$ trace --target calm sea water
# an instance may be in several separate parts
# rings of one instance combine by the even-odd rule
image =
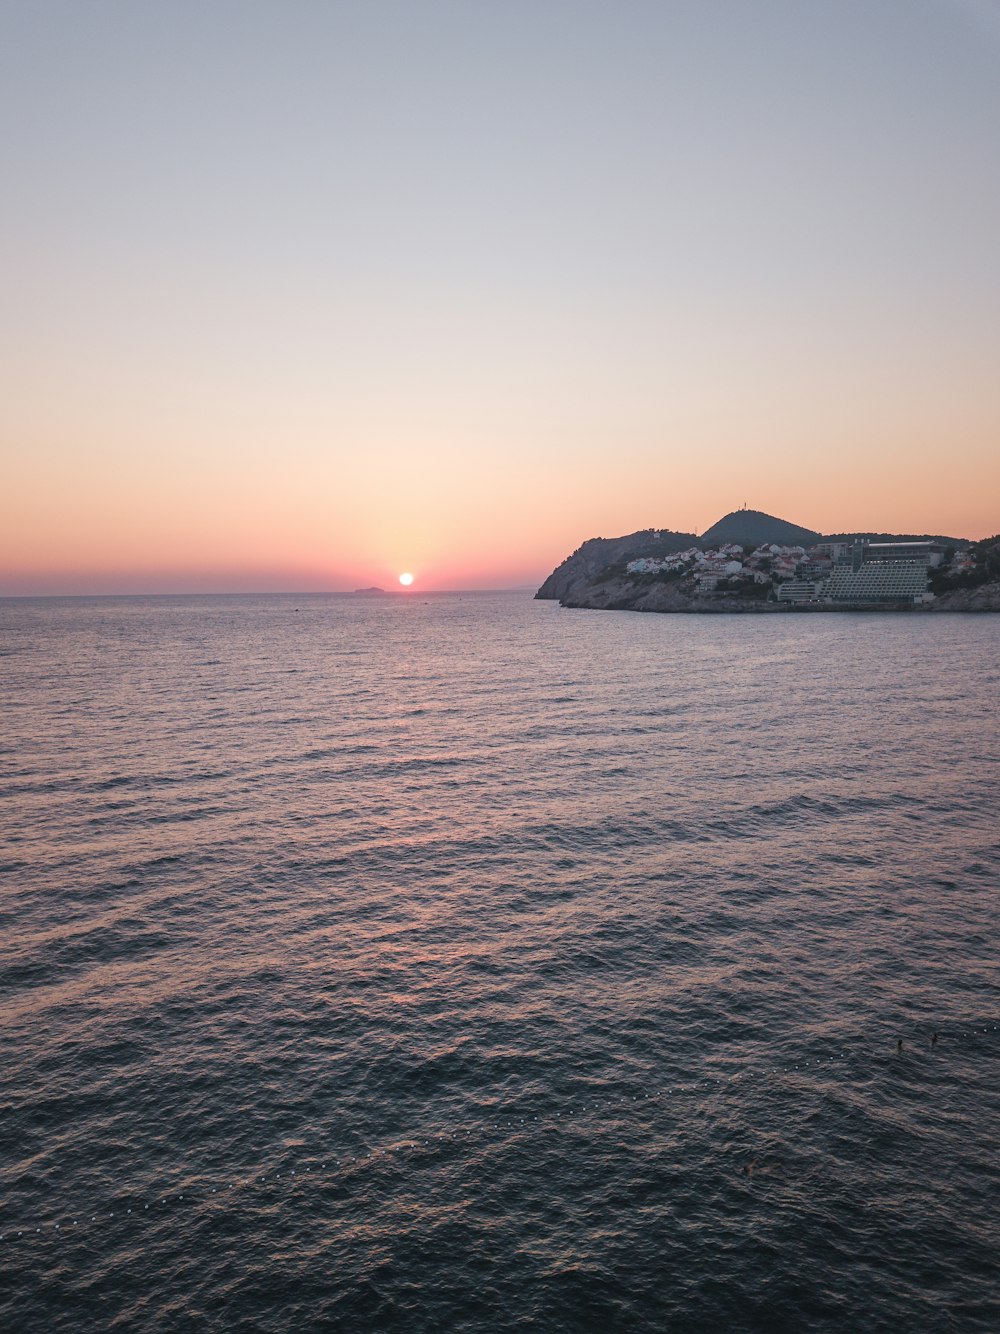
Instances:
[[[1000,618],[891,616],[683,617],[567,612],[520,594],[373,600],[350,597],[44,600],[0,603],[2,898],[0,912],[0,1325],[6,1330],[994,1330],[1000,1327],[1000,831],[998,827]]]

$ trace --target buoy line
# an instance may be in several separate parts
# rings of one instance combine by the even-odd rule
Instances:
[[[493,1125],[484,1122],[477,1131],[450,1129],[397,1137],[395,1142],[386,1146],[355,1144],[353,1154],[347,1148],[311,1156],[311,1161],[283,1170],[262,1171],[263,1157],[254,1171],[246,1171],[223,1183],[208,1173],[185,1174],[183,1191],[177,1186],[143,1201],[133,1196],[131,1204],[122,1202],[122,1194],[104,1202],[99,1210],[83,1210],[40,1222],[0,1223],[0,1243],[6,1244],[38,1235],[67,1234],[78,1236],[103,1225],[131,1218],[138,1220],[163,1217],[162,1211],[178,1204],[211,1203],[213,1195],[222,1200],[232,1198],[230,1192],[245,1193],[259,1186],[321,1181],[326,1185],[346,1177],[351,1168],[474,1138],[483,1138],[488,1130],[520,1132],[523,1127],[540,1121],[551,1125],[584,1113],[596,1113],[654,1103],[767,1075],[786,1076],[800,1070],[813,1070],[839,1062],[853,1061],[862,1056],[872,1057],[877,1051],[846,1048],[836,1054],[781,1065],[678,1081],[651,1091],[613,1097],[596,1102],[583,1101],[580,1106],[521,1116],[505,1111]],[[898,1055],[931,1050],[937,1057],[946,1045],[1000,1031],[1000,1024],[954,1032],[938,1030],[929,1038],[922,1030],[918,1037],[897,1038],[895,1046],[885,1054],[893,1059]],[[266,1159],[274,1164],[278,1151],[276,1145]]]

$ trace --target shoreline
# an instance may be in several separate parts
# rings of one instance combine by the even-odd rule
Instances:
[[[630,580],[617,580],[599,584],[581,581],[561,596],[545,596],[540,592],[535,595],[536,600],[557,602],[564,609],[601,611],[612,610],[664,614],[707,615],[734,614],[738,615],[876,613],[919,615],[951,613],[956,614],[987,614],[1000,612],[1000,581],[984,584],[974,588],[949,591],[929,602],[918,605],[907,603],[830,603],[818,602],[780,603],[775,600],[696,596],[684,593],[675,586],[656,584],[637,588]]]

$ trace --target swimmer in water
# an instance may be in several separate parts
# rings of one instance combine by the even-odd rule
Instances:
[[[901,1052],[903,1049],[903,1041],[901,1038],[897,1040],[897,1052]]]
[[[938,1040],[938,1034],[936,1031],[932,1036],[931,1043],[932,1047],[936,1045]]]

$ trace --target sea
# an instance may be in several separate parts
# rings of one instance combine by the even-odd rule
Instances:
[[[0,602],[0,1329],[28,1331],[997,1331],[1000,1317],[1000,617],[914,614],[662,615],[564,610],[523,593],[411,595],[11,599]]]

